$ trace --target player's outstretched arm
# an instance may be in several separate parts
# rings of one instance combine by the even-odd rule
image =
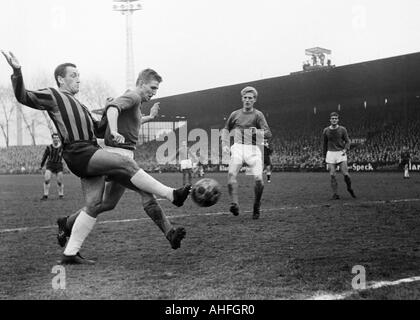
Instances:
[[[15,55],[11,52],[7,53],[2,50],[2,53],[6,60],[13,70],[13,74],[11,78],[15,96],[18,101],[22,104],[34,109],[43,110],[47,110],[55,105],[54,99],[51,92],[48,89],[36,91],[32,91],[26,90],[24,84],[21,70],[21,66],[18,60]]]

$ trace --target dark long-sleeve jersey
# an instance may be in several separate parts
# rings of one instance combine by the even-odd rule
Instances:
[[[402,151],[400,155],[401,159],[402,162],[407,161],[407,162],[410,161],[411,155],[410,157],[410,152],[408,151]]]
[[[350,140],[346,128],[342,126],[337,126],[337,128],[333,128],[330,126],[323,129],[323,155],[325,156],[328,151],[341,151],[345,149],[348,150],[350,147]]]
[[[225,145],[229,143],[229,132],[234,131],[234,140],[236,143],[249,144],[256,144],[255,135],[246,134],[245,130],[254,127],[254,128],[263,130],[264,134],[264,139],[268,139],[272,137],[271,131],[265,118],[264,114],[260,111],[254,108],[251,112],[247,112],[242,109],[239,109],[231,113],[225,124],[223,136],[222,138]]]
[[[55,147],[51,144],[52,145],[47,146],[44,152],[41,163],[41,168],[43,167],[47,159],[49,164],[61,164],[62,160],[63,146],[61,145],[57,147]]]
[[[98,130],[99,122],[94,120],[88,109],[74,97],[74,95],[64,90],[52,88],[47,88],[35,91],[26,90],[24,84],[22,74],[20,69],[15,69],[11,78],[14,91],[17,100],[22,104],[34,109],[47,111],[51,119],[54,123],[60,136],[61,140],[64,145],[78,141],[96,141],[95,131]]]

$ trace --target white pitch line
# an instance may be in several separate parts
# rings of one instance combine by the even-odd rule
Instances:
[[[353,290],[344,292],[337,294],[318,294],[311,297],[306,300],[341,300],[349,297],[354,294],[362,291],[381,288],[383,287],[394,286],[405,283],[410,283],[420,281],[420,275],[415,277],[405,278],[394,281],[383,281],[373,282],[369,285],[367,285],[365,289]]]
[[[342,205],[347,206],[362,204],[385,204],[390,203],[409,202],[413,202],[420,201],[420,198],[415,198],[411,199],[406,199],[384,200],[377,200],[356,202],[352,202],[342,203]],[[328,204],[323,204],[319,204],[296,206],[286,206],[275,208],[263,209],[260,211],[265,212],[292,210],[303,209],[318,208],[332,205]],[[50,225],[48,226],[22,227],[18,228],[0,229],[0,234],[4,233],[23,232],[43,229],[47,229],[56,228],[56,225]],[[225,215],[229,215],[230,212],[223,211],[221,212],[214,212],[198,214],[185,214],[169,216],[167,217],[170,219],[187,217],[210,216]],[[98,224],[123,223],[143,221],[150,220],[149,218],[138,218],[134,219],[109,220],[98,222]],[[253,211],[243,211],[243,213],[249,213]],[[335,205],[339,203],[334,203]]]

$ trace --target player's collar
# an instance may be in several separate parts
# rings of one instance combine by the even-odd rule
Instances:
[[[339,127],[339,125],[338,125],[335,127],[334,127],[331,125],[328,127],[333,130],[340,128]]]

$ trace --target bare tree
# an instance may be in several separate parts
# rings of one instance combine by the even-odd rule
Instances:
[[[13,95],[12,94],[12,90],[10,86],[8,87],[0,86],[0,110],[1,114],[0,121],[0,128],[2,132],[5,142],[6,147],[9,147],[10,139],[10,129],[12,116],[14,112],[16,104],[15,104]]]
[[[108,82],[102,79],[98,78],[94,78],[92,79],[84,80],[79,94],[80,95],[80,99],[90,110],[94,110],[104,108],[106,99],[109,97],[115,97],[115,91],[111,87]]]

